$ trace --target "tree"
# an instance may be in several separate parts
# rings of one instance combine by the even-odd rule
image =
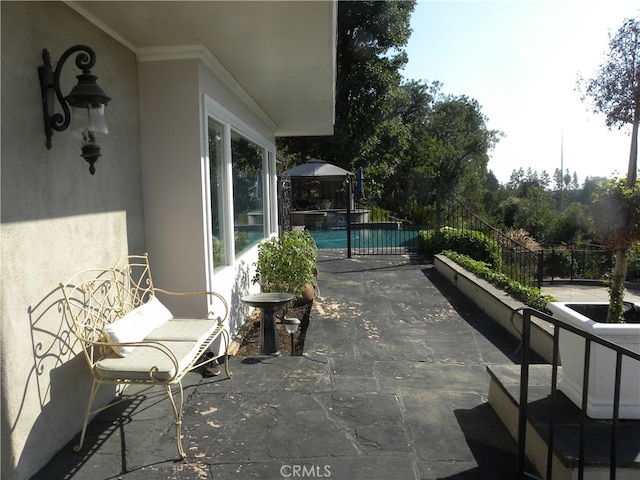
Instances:
[[[445,187],[450,191],[462,194],[471,208],[478,209],[482,205],[482,197],[479,193],[486,178],[489,157],[488,152],[494,147],[502,133],[487,128],[487,118],[482,114],[480,104],[475,100],[463,95],[461,96],[447,96],[435,104],[427,119],[425,131],[429,138],[430,152],[423,158],[433,177],[437,178],[436,191],[436,207],[439,211],[442,192],[440,188]]]
[[[375,155],[379,144],[392,133],[402,136],[403,130],[399,128],[396,114],[392,111],[393,99],[402,80],[400,71],[407,62],[407,55],[403,49],[410,36],[410,16],[415,7],[415,0],[405,1],[338,1],[337,54],[337,67],[334,135],[317,137],[290,137],[278,139],[278,148],[284,155],[294,158],[298,164],[310,157],[317,157],[347,169],[354,169],[371,161],[369,155]]]
[[[597,75],[586,83],[583,99],[589,97],[593,102],[593,108],[595,112],[604,114],[608,128],[615,126],[621,128],[628,124],[632,125],[631,143],[626,185],[630,190],[635,186],[637,175],[637,154],[638,128],[640,121],[640,25],[636,19],[625,19],[623,24],[614,36],[610,37],[608,58],[599,68]],[[610,286],[611,298],[608,321],[617,321],[618,305],[622,299],[627,272],[627,254],[631,240],[617,234],[615,246],[616,258]]]
[[[413,81],[398,87],[390,98],[392,114],[384,124],[384,128],[377,136],[378,141],[377,148],[371,150],[368,155],[369,160],[365,165],[365,175],[378,188],[370,193],[369,200],[375,200],[383,207],[399,215],[407,214],[398,207],[413,203],[425,204],[432,187],[428,185],[433,175],[426,170],[422,160],[426,154],[427,142],[423,141],[425,136],[425,125],[428,113],[432,108],[440,86],[437,82],[430,85]]]
[[[517,210],[515,214],[514,222],[517,227],[525,230],[537,240],[542,242],[546,240],[545,236],[553,224],[555,217],[556,204],[551,194],[538,186],[533,186],[528,189],[526,194],[517,204]]]
[[[485,176],[489,150],[498,139],[498,132],[488,130],[478,102],[463,96],[445,96],[440,93],[440,84],[411,81],[403,83],[400,71],[408,59],[403,49],[410,36],[409,20],[416,3],[412,1],[342,1],[338,3],[338,28],[336,98],[336,116],[333,136],[278,138],[278,150],[296,164],[304,162],[308,157],[318,157],[352,171],[362,166],[367,180],[367,199],[401,217],[416,217],[411,212],[434,202],[436,180],[441,180],[451,189],[458,191],[460,186],[481,199],[480,189]]]
[[[481,112],[481,107],[477,101],[464,96],[455,97],[449,96],[442,101],[437,102],[427,120],[426,131],[435,141],[438,148],[431,160],[433,170],[445,184],[451,188],[455,180],[463,178],[467,181],[472,181],[475,187],[482,185],[486,177],[486,167],[489,159],[488,151],[493,148],[499,136],[499,132],[487,129],[486,123],[487,119]]]
[[[591,237],[592,235],[591,219],[589,215],[588,206],[578,202],[572,202],[556,218],[552,229],[545,237],[545,241],[556,244],[564,243],[569,244],[574,244]]]
[[[607,177],[587,177],[584,182],[582,189],[577,200],[586,205],[590,204],[593,197],[593,194],[607,182]]]
[[[477,101],[464,96],[448,96],[439,93],[440,84],[436,83],[429,85],[412,82],[399,88],[405,92],[394,108],[405,128],[409,140],[401,149],[392,147],[389,162],[378,164],[375,174],[369,166],[368,171],[373,174],[377,182],[384,182],[384,188],[378,200],[388,209],[403,217],[416,217],[409,212],[417,206],[431,205],[438,197],[440,187],[462,194],[467,201],[473,200],[476,207],[483,205],[482,187],[487,173],[488,153],[499,137],[499,132],[487,129],[486,120]]]
[[[625,19],[623,24],[614,36],[610,37],[608,58],[600,67],[595,77],[586,82],[583,99],[590,98],[593,102],[593,110],[597,113],[604,113],[606,120],[606,124],[609,128],[616,127],[621,128],[628,124],[632,125],[631,145],[629,157],[629,166],[627,176],[627,183],[631,188],[635,183],[637,176],[637,148],[638,126],[640,122],[640,24],[637,19]]]
[[[557,191],[564,190],[577,190],[579,187],[577,174],[574,170],[573,176],[567,168],[564,173],[560,168],[556,168],[553,177],[555,183],[555,187]]]
[[[511,174],[510,179],[506,186],[507,189],[517,191],[520,197],[525,197],[529,189],[534,188],[545,190],[549,187],[551,180],[547,172],[543,170],[540,174],[537,171],[533,170],[529,167],[526,172],[526,174],[522,167],[517,170],[514,169]]]

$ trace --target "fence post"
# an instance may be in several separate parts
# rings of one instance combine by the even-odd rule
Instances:
[[[573,245],[569,247],[571,251],[571,259],[570,278],[570,282],[573,283],[574,279],[575,259],[575,245],[574,247]]]
[[[353,193],[353,189],[352,182],[348,174],[346,175],[347,191],[346,220],[347,248],[347,258],[352,258],[351,239],[351,202]]]
[[[439,231],[442,227],[441,196],[440,184],[438,183],[437,183],[436,188],[436,227]]]
[[[544,257],[544,250],[541,248],[538,252],[538,267],[537,284],[537,288],[540,289],[542,284],[543,277]]]

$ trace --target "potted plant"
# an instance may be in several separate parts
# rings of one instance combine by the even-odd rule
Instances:
[[[587,302],[583,303],[567,302],[553,302],[547,306],[554,316],[573,326],[640,353],[640,324],[638,320],[639,305],[624,302],[624,282],[626,275],[626,250],[638,236],[640,228],[640,189],[636,187],[630,188],[624,180],[610,179],[599,193],[594,196],[593,209],[594,226],[604,243],[611,245],[618,256],[623,249],[623,258],[616,258],[617,267],[609,280],[610,303]],[[590,365],[589,390],[587,400],[587,414],[593,418],[611,418],[613,410],[614,375],[615,369],[615,353],[597,345],[592,345]],[[581,405],[584,364],[585,340],[567,331],[561,331],[559,341],[560,356],[563,368],[563,377],[558,388],[577,405]],[[624,358],[622,368],[620,410],[620,418],[640,419],[640,368],[635,361]]]
[[[628,170],[626,179],[610,179],[601,193],[595,196],[593,217],[596,229],[615,254],[615,265],[609,281],[610,302],[598,307],[592,303],[583,305],[550,303],[547,308],[557,317],[572,325],[640,353],[640,323],[625,323],[624,312],[624,286],[626,278],[628,249],[637,238],[640,230],[640,191],[636,186],[637,170],[637,140],[640,123],[640,84],[637,80],[640,73],[640,64],[629,61],[640,54],[640,45],[635,40],[640,30],[640,23],[635,19],[626,19],[617,33],[610,37],[610,50],[607,60],[601,65],[597,75],[586,82],[583,99],[589,97],[593,102],[594,112],[605,114],[607,127],[632,125],[631,144]],[[595,344],[591,351],[587,414],[594,418],[611,418],[613,410],[613,382],[615,354]],[[561,331],[559,345],[563,374],[559,387],[574,403],[581,406],[585,341],[570,332]],[[639,363],[625,358],[622,365],[620,409],[620,418],[640,419],[640,368]],[[601,319],[588,312],[600,307],[606,314]]]
[[[283,292],[293,294],[298,303],[307,303],[315,299],[315,292],[317,268],[317,247],[314,240],[308,231],[304,230],[284,231],[281,236],[264,240],[258,244],[258,259],[256,263],[256,272],[252,281],[260,284],[262,292]]]
[[[575,327],[620,345],[632,351],[640,352],[640,323],[606,323],[606,317],[609,304],[594,302],[577,303],[567,302],[550,302],[547,307],[555,317]],[[616,356],[614,352],[599,345],[591,344],[589,387],[587,402],[587,415],[592,418],[611,419],[613,412],[614,380]],[[562,378],[558,387],[573,403],[580,407],[582,403],[585,342],[583,338],[565,330],[561,330],[559,338],[559,350],[562,367]],[[622,365],[619,418],[632,419],[640,419],[640,367],[636,361],[624,357]],[[627,303],[627,310],[631,312],[640,306]]]

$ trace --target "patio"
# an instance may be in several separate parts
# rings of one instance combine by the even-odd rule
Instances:
[[[100,414],[89,427],[84,450],[76,454],[68,444],[33,479],[147,479],[260,478],[267,479],[313,477],[340,479],[512,479],[516,460],[516,444],[487,402],[489,380],[486,365],[515,363],[518,342],[505,333],[437,273],[428,260],[406,256],[364,256],[346,260],[344,252],[322,250],[319,259],[320,298],[315,301],[303,356],[231,358],[233,380],[222,377],[204,378],[194,373],[185,380],[186,406],[183,426],[188,462],[177,462],[169,403],[161,391],[150,395],[143,401]]]

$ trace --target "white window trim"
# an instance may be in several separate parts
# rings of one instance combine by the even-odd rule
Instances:
[[[263,149],[263,184],[264,236],[269,237],[277,231],[277,224],[274,228],[274,223],[277,219],[277,204],[274,179],[276,169],[275,164],[275,143],[271,141],[252,128],[220,104],[207,95],[203,93],[203,112],[201,124],[202,174],[203,210],[205,230],[205,253],[207,261],[206,278],[208,288],[213,288],[214,267],[213,260],[213,248],[211,244],[211,192],[209,168],[208,133],[208,121],[209,117],[223,126],[223,152],[224,166],[222,170],[223,182],[225,189],[223,197],[224,219],[226,267],[215,273],[216,276],[228,268],[235,268],[236,261],[234,240],[232,176],[231,135],[232,130],[242,135]]]

